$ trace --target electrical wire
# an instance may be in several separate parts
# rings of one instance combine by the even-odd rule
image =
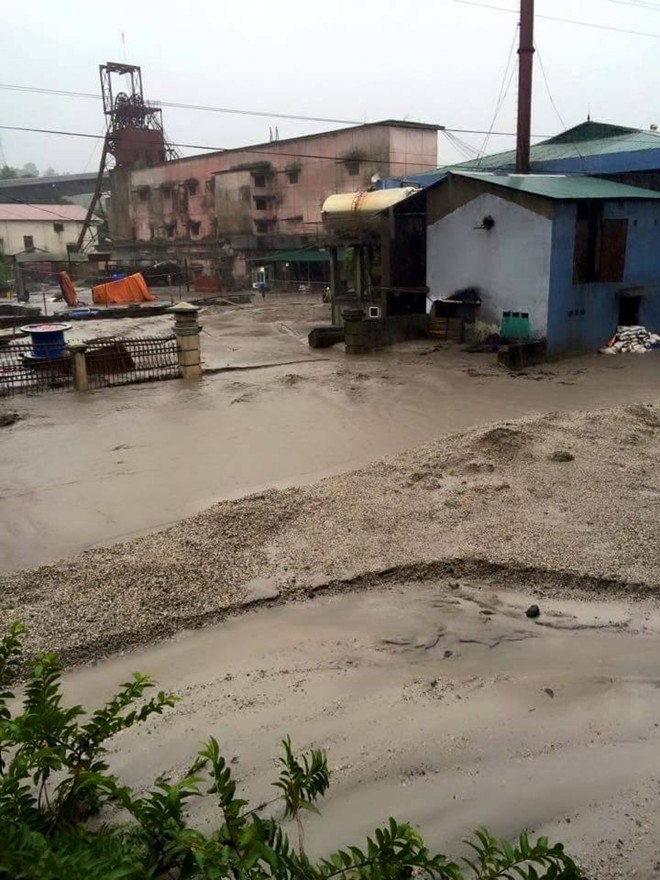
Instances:
[[[507,79],[517,37],[518,33],[518,24],[516,24],[505,67],[496,102],[495,110],[491,122],[488,132],[485,136],[478,154],[479,160],[484,155],[493,129],[499,113],[510,87],[511,79],[515,70],[515,64],[507,83]]]
[[[44,207],[45,205],[33,203],[25,200],[20,199],[6,193],[2,193],[2,199],[6,198],[15,203],[32,207],[41,210],[45,213],[51,214],[61,220],[72,222],[82,222],[82,220],[76,221],[72,221],[72,218]],[[14,219],[21,219],[19,216]]]
[[[638,36],[660,39],[660,33],[653,33],[642,31],[633,30],[590,22],[586,22],[554,16],[536,13],[534,18],[565,23],[572,25],[586,27]],[[473,6],[506,13],[518,15],[520,11],[503,7],[495,6],[475,0],[454,0],[454,2],[464,5]]]
[[[228,148],[205,145],[176,143],[171,146],[187,149],[201,150],[215,152],[234,152],[239,153],[273,155],[274,147],[283,142],[275,142],[263,148],[256,148],[249,145],[241,147]],[[7,125],[1,124],[0,130],[6,130],[74,137],[101,140],[105,135],[100,135],[71,131]],[[336,162],[342,162],[341,156],[335,156],[284,151],[278,149],[276,152],[278,156],[289,158],[302,158],[326,160]],[[487,132],[483,130],[467,129],[450,129],[439,127],[439,132],[448,131],[454,133],[484,134],[514,137],[516,132]],[[370,156],[366,155],[360,160],[378,162],[382,161],[382,156]],[[390,160],[389,165],[405,165],[410,164],[409,160]],[[535,138],[548,137],[548,135],[534,135]]]
[[[247,116],[252,116],[300,121],[307,121],[323,123],[354,125],[364,124],[359,120],[351,120],[326,117],[317,117],[298,114],[286,114],[278,112],[256,111],[241,109],[189,104],[180,102],[154,101],[146,103],[168,108],[222,113]],[[92,93],[36,87],[18,85],[14,84],[0,83],[0,89],[49,95],[101,100],[101,95]]]
[[[367,124],[362,120],[352,120],[327,118],[243,110],[169,102],[157,102],[159,106],[177,109],[190,109],[202,111],[237,114],[242,115],[281,118],[303,121],[324,122],[343,125],[360,126]],[[92,93],[88,93],[0,83],[0,89],[11,90],[41,94],[85,98],[92,98],[100,101],[102,96]],[[452,128],[451,131],[459,133],[478,134],[486,134],[483,130]],[[516,133],[508,132],[492,132],[493,136],[512,136]],[[550,135],[532,135],[536,137],[547,137]],[[446,130],[441,125],[439,129]]]
[[[534,40],[534,50],[539,63],[539,68],[541,72],[547,94],[551,104],[564,131],[568,128],[562,117],[554,99],[550,87],[549,82],[543,62],[538,42]],[[583,155],[579,150],[576,144],[571,144],[579,158],[582,166],[582,172],[585,173],[586,169],[585,159]]]
[[[643,0],[608,0],[611,2],[621,5],[639,9],[660,12],[660,6],[649,2],[643,2]]]

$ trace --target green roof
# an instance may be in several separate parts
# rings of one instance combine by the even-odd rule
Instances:
[[[532,146],[530,150],[530,161],[534,164],[553,162],[570,159],[652,150],[660,150],[660,132],[649,130],[642,130],[588,121],[551,138]],[[461,168],[487,171],[505,167],[515,167],[516,150],[512,150],[491,155],[461,163]]]
[[[285,262],[330,262],[330,256],[328,252],[316,249],[300,249],[295,250],[275,252],[255,257],[254,256],[245,261],[251,263],[258,262],[262,263]]]
[[[534,174],[524,175],[469,171],[455,169],[449,173],[453,176],[472,179],[488,184],[557,200],[602,199],[620,200],[629,199],[660,199],[660,192],[622,184],[600,178],[574,175]]]

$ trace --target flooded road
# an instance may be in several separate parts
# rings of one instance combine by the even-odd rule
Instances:
[[[1,429],[0,510],[4,526],[0,539],[0,569],[7,570],[51,561],[91,546],[112,542],[163,526],[202,509],[219,499],[236,497],[267,487],[309,483],[323,476],[345,471],[444,434],[490,421],[555,410],[589,408],[656,399],[660,373],[660,356],[605,358],[596,356],[535,369],[516,377],[496,367],[491,355],[468,355],[454,349],[437,350],[430,342],[420,341],[363,358],[347,359],[340,347],[317,354],[306,346],[307,329],[324,318],[323,307],[264,306],[254,309],[208,310],[202,315],[205,363],[212,368],[268,366],[209,375],[197,386],[174,381],[103,390],[87,394],[59,393],[30,398],[17,397],[2,406],[17,410],[24,418],[13,427]],[[130,322],[131,332],[160,332],[170,326],[168,317],[160,327]]]
[[[564,841],[599,880],[623,876],[652,877],[658,828],[660,765],[660,665],[656,650],[660,621],[655,605],[543,599],[541,618],[530,622],[523,612],[534,596],[496,589],[479,582],[405,584],[256,610],[223,623],[66,674],[66,690],[73,701],[96,705],[134,670],[149,673],[181,695],[182,701],[142,729],[117,736],[110,763],[123,779],[139,787],[149,784],[159,774],[184,774],[199,743],[212,734],[218,739],[244,793],[257,802],[271,797],[278,741],[290,733],[297,748],[327,747],[333,775],[329,796],[322,803],[323,821],[310,817],[305,841],[314,854],[357,841],[392,815],[413,822],[431,845],[457,855],[467,831],[485,823],[493,833],[511,837],[526,827]],[[193,815],[201,824],[215,819],[210,797]]]

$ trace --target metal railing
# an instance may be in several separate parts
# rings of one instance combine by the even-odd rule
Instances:
[[[111,338],[85,340],[85,356],[87,384],[90,389],[168,379],[180,377],[180,371],[176,338],[172,335],[167,337]],[[30,394],[73,389],[73,357],[67,349],[59,358],[35,357],[32,342],[13,342],[0,348],[0,397],[12,396],[18,393]]]
[[[180,376],[176,339],[173,335],[168,337],[111,338],[86,340],[85,356],[89,389],[175,378]]]
[[[35,357],[32,343],[16,342],[0,347],[0,397],[11,396],[17,393],[30,394],[73,389],[72,365],[69,353],[65,352],[63,356],[56,358]]]

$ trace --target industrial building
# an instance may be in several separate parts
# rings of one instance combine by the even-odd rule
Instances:
[[[186,261],[194,274],[220,275],[226,285],[239,285],[262,279],[271,259],[281,251],[297,251],[301,263],[300,249],[316,249],[322,244],[321,208],[326,197],[334,192],[360,192],[395,174],[416,174],[437,167],[437,126],[390,120],[295,138],[281,140],[139,167],[133,165],[117,166],[111,173],[111,196],[108,210],[115,260],[134,263],[171,259]],[[303,267],[300,281],[308,279]],[[318,263],[318,256],[310,256],[310,262]]]

